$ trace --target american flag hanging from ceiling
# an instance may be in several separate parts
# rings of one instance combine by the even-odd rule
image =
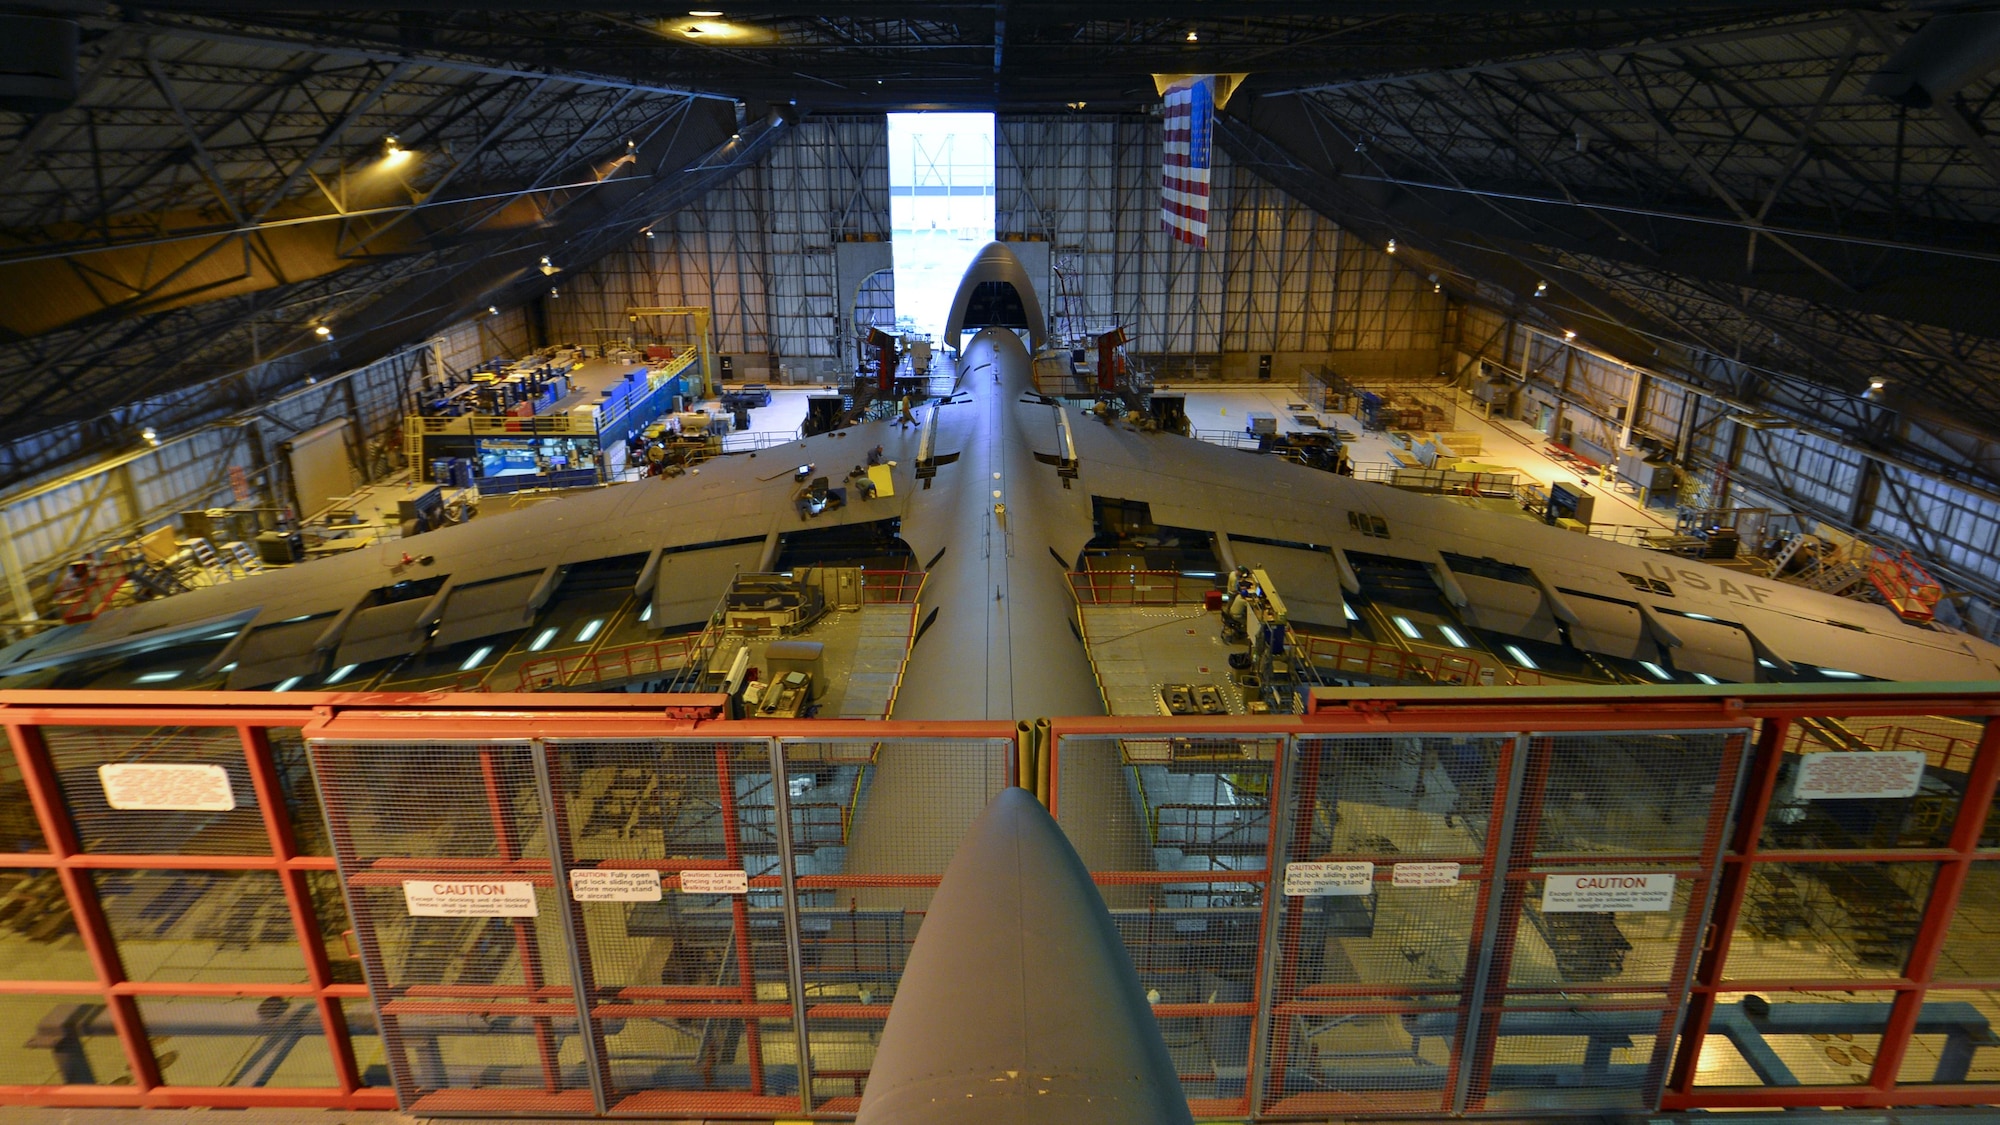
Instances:
[[[1164,150],[1161,211],[1163,228],[1175,238],[1198,248],[1205,248],[1207,237],[1215,76],[1203,75],[1183,79],[1166,88],[1163,112]]]

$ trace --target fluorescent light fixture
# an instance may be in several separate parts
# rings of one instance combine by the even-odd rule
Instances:
[[[650,602],[640,614],[638,620],[643,623],[649,622],[653,614],[653,606]]]
[[[1860,679],[1864,678],[1860,673],[1832,668],[1820,668],[1819,672],[1822,676],[1839,679]]]
[[[148,426],[143,428],[140,433],[141,438],[150,446],[158,446],[159,443],[156,430],[152,427]]]
[[[135,683],[157,683],[170,681],[179,678],[183,672],[179,670],[160,671],[145,673],[135,678]]]
[[[1719,620],[1710,616],[1703,614],[1689,612],[1682,615],[1686,617],[1695,620],[1714,622]]]
[[[232,661],[221,668],[220,671],[226,673],[236,670],[238,666],[238,663]]]
[[[1672,681],[1672,675],[1656,663],[1649,661],[1640,661],[1641,666],[1657,679],[1664,681]]]
[[[594,638],[600,632],[605,620],[601,618],[595,618],[585,623],[578,633],[576,639],[576,643],[585,643]]]
[[[1413,639],[1422,639],[1422,631],[1406,617],[1397,614],[1393,619],[1399,630],[1407,637]]]
[[[1515,662],[1522,667],[1530,670],[1537,669],[1538,665],[1518,646],[1509,644],[1504,647],[1508,655],[1512,657]]]
[[[1343,609],[1346,619],[1351,622],[1360,621],[1360,616],[1351,604],[1343,603]]]
[[[559,633],[559,628],[551,626],[542,630],[528,646],[528,651],[541,652]]]
[[[1706,673],[1696,672],[1694,674],[1697,679],[1704,684],[1711,685],[1717,685],[1721,682],[1714,677]]]
[[[471,671],[486,660],[492,651],[492,646],[487,645],[480,647],[470,654],[460,666],[459,671],[464,672]]]
[[[1212,571],[1182,571],[1182,575],[1186,577],[1211,578],[1217,577],[1217,573]]]
[[[325,684],[330,685],[340,683],[350,676],[358,668],[358,664],[348,664],[338,669],[326,679]]]
[[[1439,625],[1439,631],[1451,645],[1460,648],[1467,648],[1471,647],[1463,636],[1452,627],[1448,625]]]
[[[298,684],[303,677],[298,676],[294,676],[285,679],[276,684],[272,690],[275,692],[286,692],[290,690]]]
[[[207,638],[209,640],[226,640],[231,639],[238,634],[235,630],[231,630],[212,635]]]

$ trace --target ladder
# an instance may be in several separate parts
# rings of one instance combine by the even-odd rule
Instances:
[[[1088,334],[1079,283],[1079,275],[1074,259],[1068,255],[1062,255],[1053,267],[1053,315],[1055,336],[1063,344],[1077,346],[1087,339]]]
[[[1786,568],[1801,550],[1806,550],[1808,559],[1815,557],[1817,550],[1817,537],[1801,531],[1788,534],[1780,549],[1770,562],[1770,572],[1773,577],[1782,576]]]
[[[1868,575],[1867,569],[1853,563],[1844,561],[1823,564],[1804,578],[1800,584],[1808,588],[1836,595],[1846,594],[1866,579]]]

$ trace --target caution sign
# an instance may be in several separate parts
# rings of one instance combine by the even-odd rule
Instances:
[[[1673,874],[1649,873],[1615,873],[1580,875],[1550,875],[1545,877],[1541,909],[1546,913],[1575,912],[1662,912],[1672,909],[1676,878]]]
[[[685,893],[715,895],[748,894],[748,877],[745,871],[738,869],[700,869],[682,871],[679,876],[681,890]]]
[[[1802,800],[1882,798],[1903,798],[1912,796],[1919,790],[1927,756],[1921,751],[1812,752],[1801,757],[1794,783],[1795,797]]]
[[[1370,862],[1302,862],[1286,864],[1283,891],[1287,897],[1364,896],[1373,892],[1374,863]]]
[[[1456,862],[1426,862],[1422,863],[1398,863],[1391,867],[1391,882],[1394,887],[1436,887],[1457,885],[1460,880],[1460,864]]]
[[[133,811],[187,811],[224,812],[234,810],[237,806],[227,773],[220,765],[120,763],[99,765],[98,774],[107,804],[114,810]]]
[[[573,869],[568,873],[572,898],[579,902],[656,902],[662,899],[661,881],[658,872],[647,870],[617,869]]]
[[[405,879],[402,883],[409,915],[415,917],[532,917],[539,915],[533,883],[524,881],[452,880],[447,879]]]

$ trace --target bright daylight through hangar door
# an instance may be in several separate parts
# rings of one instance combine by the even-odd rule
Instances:
[[[1747,730],[1724,729],[1633,733],[1348,736],[1300,739],[1280,823],[1287,889],[1276,916],[1278,948],[1260,1113],[1515,1113],[1548,1109],[1649,1108],[1657,1104],[1705,923],[1744,759]]]
[[[893,113],[887,115],[891,223],[897,326],[936,338],[942,333],[959,281],[974,254],[995,237],[995,117],[989,113]]]

